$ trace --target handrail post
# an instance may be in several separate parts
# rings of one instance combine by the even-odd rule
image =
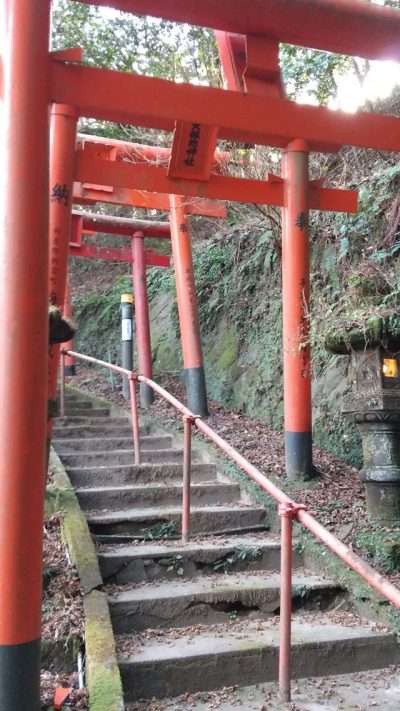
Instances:
[[[132,419],[133,438],[134,446],[134,457],[135,465],[140,465],[140,434],[138,413],[137,402],[136,385],[137,379],[137,374],[131,373],[128,377],[129,382],[130,396]]]
[[[61,349],[60,356],[60,416],[65,418],[65,351]]]
[[[188,416],[183,417],[184,432],[183,455],[183,481],[182,504],[182,541],[185,542],[189,541],[190,535],[190,506],[191,484],[191,433],[192,427],[195,423],[195,419]]]
[[[288,703],[291,699],[291,625],[292,603],[292,546],[293,520],[297,515],[298,511],[305,508],[304,506],[290,503],[279,504],[279,514],[281,518],[281,552],[280,627],[279,668],[279,697],[280,703]]]

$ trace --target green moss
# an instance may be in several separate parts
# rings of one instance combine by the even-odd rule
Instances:
[[[216,364],[217,369],[224,370],[230,367],[235,363],[237,356],[237,349],[238,345],[236,332],[232,330],[224,330],[221,335],[221,342],[220,344],[221,352]]]
[[[313,441],[316,446],[339,457],[343,462],[357,468],[361,468],[363,461],[362,446],[362,442],[360,434],[356,426],[348,421],[340,413],[326,406],[320,410],[320,416],[314,421],[313,430]]]
[[[89,694],[89,711],[122,711],[124,707],[122,685],[116,655],[114,638],[111,626],[106,595],[98,591],[93,591],[84,599],[85,620],[86,664],[86,675]]]
[[[68,547],[69,552],[76,567],[84,591],[89,593],[92,589],[102,585],[102,581],[95,547],[89,531],[86,518],[79,506],[78,501],[61,462],[53,449],[50,456],[50,465],[53,471],[54,484],[49,489],[49,497],[56,510],[64,512],[62,535]]]
[[[362,532],[356,535],[354,543],[354,548],[364,550],[369,554],[374,565],[384,573],[391,573],[400,571],[400,543],[398,531],[391,532],[384,528],[375,525],[370,531]]]

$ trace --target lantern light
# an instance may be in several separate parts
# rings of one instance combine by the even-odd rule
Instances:
[[[382,366],[382,370],[383,374],[386,378],[398,378],[398,366],[397,359],[393,358],[383,358]]]

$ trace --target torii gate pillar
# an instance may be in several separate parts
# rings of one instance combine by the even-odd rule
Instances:
[[[189,225],[182,197],[170,195],[170,209],[171,243],[174,260],[174,267],[183,356],[185,375],[188,407],[194,413],[203,417],[208,417],[207,396],[198,313],[196,290],[193,267]]]
[[[71,220],[74,162],[74,154],[76,139],[76,130],[78,117],[74,108],[64,105],[53,104],[51,114],[50,149],[50,203],[49,226],[49,267],[48,271],[49,299],[51,304],[63,310],[66,290]],[[50,347],[48,369],[48,409],[47,444],[49,450],[52,429],[52,418],[56,409],[56,398],[60,345],[56,344]]]
[[[152,362],[150,332],[149,311],[147,290],[146,265],[144,243],[144,236],[142,232],[134,232],[132,239],[134,304],[136,327],[136,338],[139,374],[143,375],[148,378],[152,379]],[[145,409],[149,408],[153,402],[154,398],[152,389],[146,383],[140,383],[140,398],[141,406]]]
[[[309,261],[309,154],[307,142],[300,140],[296,140],[290,143],[283,156],[282,172],[284,180],[284,207],[282,211],[282,280],[283,302],[284,400],[286,473],[290,480],[313,477],[312,453],[312,427],[310,345],[309,341],[310,327],[310,284]]]
[[[3,336],[0,363],[0,445],[0,708],[9,711],[40,711],[40,659],[42,572],[42,534],[45,480],[45,451],[47,396],[48,302],[47,270],[48,266],[48,145],[49,135],[48,112],[48,52],[50,3],[27,0],[0,0],[1,106],[0,154],[2,158],[0,177],[0,318]]]

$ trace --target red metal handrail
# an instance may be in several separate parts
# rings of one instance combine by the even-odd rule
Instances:
[[[281,518],[281,573],[279,679],[280,701],[285,702],[290,701],[290,662],[292,595],[292,549],[293,519],[298,520],[302,524],[392,604],[400,610],[400,590],[357,555],[350,548],[331,533],[310,514],[306,511],[306,507],[293,501],[235,449],[222,438],[198,416],[193,413],[178,400],[151,379],[107,362],[69,350],[62,349],[61,354],[61,416],[65,415],[65,393],[64,360],[66,355],[112,370],[128,377],[130,385],[135,464],[140,464],[140,435],[135,382],[145,383],[167,401],[182,414],[184,429],[183,494],[182,505],[182,541],[188,541],[190,536],[190,479],[191,457],[191,435],[193,425],[208,438],[258,484],[267,493],[279,503],[278,511]]]

